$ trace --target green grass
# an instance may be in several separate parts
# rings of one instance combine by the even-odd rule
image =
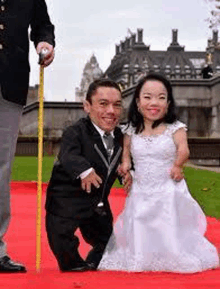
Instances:
[[[184,170],[188,186],[192,195],[198,202],[204,211],[206,215],[215,217],[220,219],[220,174],[206,170],[202,170],[186,167]],[[12,171],[12,180],[27,181],[37,181],[37,168],[38,166],[36,157],[21,157],[19,156],[15,158]],[[48,182],[50,177],[54,161],[54,157],[45,156],[43,159],[43,173],[42,178],[43,182]],[[114,185],[116,187],[121,187],[117,180]]]
[[[197,201],[200,205],[204,211],[206,215],[215,217],[220,219],[220,174],[218,173],[205,170],[201,170],[188,167],[185,167],[185,174],[188,186],[192,195]]]
[[[37,157],[21,156],[16,156],[14,160],[12,171],[12,180],[21,181],[37,181],[38,175],[38,161]],[[42,176],[42,180],[43,182],[47,182],[49,181],[53,166],[54,161],[54,157],[45,156],[43,159],[42,170],[43,171]]]

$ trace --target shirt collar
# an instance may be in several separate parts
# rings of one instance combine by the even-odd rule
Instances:
[[[103,130],[99,127],[93,122],[92,123],[101,136],[102,138],[104,136],[105,132],[104,130]],[[114,133],[113,132],[115,131],[111,131],[110,133],[114,139]]]

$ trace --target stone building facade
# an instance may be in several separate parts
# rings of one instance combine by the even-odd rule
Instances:
[[[178,30],[172,30],[172,38],[171,43],[166,51],[151,51],[149,47],[143,41],[143,29],[138,29],[136,34],[133,33],[118,45],[116,45],[115,54],[109,66],[104,74],[119,83],[123,90],[123,96],[124,110],[121,121],[125,121],[128,108],[138,79],[150,71],[160,72],[166,75],[170,80],[172,84],[176,101],[179,118],[188,125],[188,133],[189,137],[220,137],[220,52],[217,31],[213,31],[212,39],[208,39],[208,44],[206,50],[202,51],[186,51],[184,46],[179,45],[178,40]],[[80,87],[76,89],[77,102],[45,102],[44,107],[44,132],[46,136],[60,137],[64,128],[69,124],[75,121],[85,115],[82,102],[89,85],[93,80],[103,76],[103,72],[99,67],[96,57],[93,55],[84,68]],[[29,93],[27,106],[25,107],[20,127],[20,135],[37,135],[38,107],[37,95],[38,93],[38,86],[30,88]],[[214,73],[212,78],[208,79],[202,79],[201,69],[207,64],[211,65]]]
[[[211,79],[190,79],[192,80],[177,79],[171,80],[172,85],[177,107],[177,112],[180,119],[187,124],[189,137],[220,137],[220,74],[216,74]],[[44,132],[46,136],[60,137],[64,128],[81,117],[86,115],[83,109],[83,102],[44,102]],[[24,110],[20,126],[20,135],[37,135],[38,117],[38,112],[39,102],[33,102],[25,107]],[[128,108],[135,88],[135,86],[123,90],[123,102],[124,110],[120,121],[125,122]]]
[[[125,109],[123,115],[123,121],[126,121],[127,111],[136,85],[139,79],[150,72],[156,72],[161,73],[171,80],[177,107],[177,113],[180,119],[187,124],[189,137],[220,137],[220,52],[218,38],[218,31],[213,31],[212,39],[208,40],[206,51],[186,51],[184,46],[179,45],[178,40],[178,30],[172,29],[172,38],[171,43],[166,51],[151,51],[149,47],[143,41],[143,29],[138,29],[137,34],[133,33],[118,45],[116,45],[115,55],[105,73],[110,78],[120,84],[123,89],[123,99]],[[211,67],[213,72],[213,77],[204,80],[202,73],[202,69],[208,65]]]
[[[171,43],[167,49],[163,51],[156,51],[150,50],[150,46],[145,44],[143,41],[143,29],[138,29],[137,34],[133,33],[118,45],[116,44],[115,54],[110,64],[105,73],[110,78],[119,83],[126,89],[135,85],[140,77],[152,71],[164,74],[169,79],[202,79],[202,69],[207,63],[211,66],[214,73],[220,73],[220,52],[218,38],[218,31],[213,31],[212,39],[208,40],[206,51],[186,51],[185,46],[181,46],[178,42],[178,29],[172,29],[172,38]]]

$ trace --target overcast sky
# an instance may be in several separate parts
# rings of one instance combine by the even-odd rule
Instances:
[[[212,36],[212,32],[208,27],[208,23],[204,20],[209,17],[208,7],[205,0],[186,0],[182,1],[178,0],[113,0],[107,1],[95,0],[91,1],[55,0],[46,0],[51,20],[55,26],[56,42],[55,59],[51,66],[45,69],[45,99],[52,101],[73,101],[75,96],[75,87],[79,86],[82,75],[83,69],[86,63],[94,53],[97,58],[101,69],[105,71],[109,65],[115,53],[115,44],[118,44],[128,36],[128,27],[132,32],[136,32],[138,28],[143,28],[143,39],[146,45],[150,45],[150,50],[166,50],[171,41],[171,29],[178,29],[178,41],[180,45],[185,45],[185,50],[190,51],[205,51],[207,44],[207,39]],[[31,76],[30,85],[34,85],[38,83],[39,68],[37,64],[38,58],[31,43],[30,57],[31,67]]]

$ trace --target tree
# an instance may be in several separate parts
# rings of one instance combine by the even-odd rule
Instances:
[[[220,0],[205,0],[208,5],[209,12],[210,16],[205,20],[209,23],[209,28],[212,29],[217,28],[219,26],[220,22]]]

